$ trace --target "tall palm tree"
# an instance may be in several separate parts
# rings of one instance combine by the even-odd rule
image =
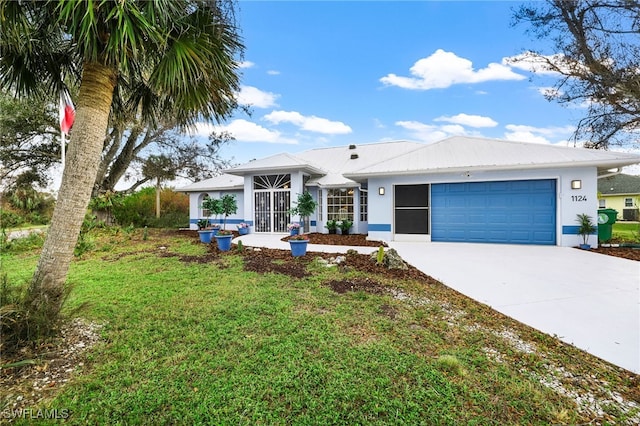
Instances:
[[[29,289],[34,312],[55,318],[60,309],[68,270],[89,200],[109,124],[117,122],[118,117],[133,116],[152,124],[164,117],[172,117],[178,126],[185,128],[202,119],[219,121],[229,116],[236,107],[235,98],[239,85],[238,62],[244,48],[234,21],[234,1],[196,0],[21,0],[0,0],[0,85],[24,96],[49,95],[53,99],[65,83],[80,85],[76,105],[76,116],[58,198],[46,241]]]

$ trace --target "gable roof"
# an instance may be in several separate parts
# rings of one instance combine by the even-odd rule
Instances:
[[[414,150],[391,158],[385,158],[375,164],[344,174],[352,178],[364,178],[370,176],[377,176],[434,172],[466,171],[477,169],[487,170],[526,169],[557,167],[575,167],[594,166],[604,170],[639,163],[640,156],[626,153],[578,148],[564,147],[542,144],[457,136],[421,146]]]
[[[244,179],[241,177],[228,174],[223,174],[218,176],[191,184],[180,188],[177,188],[176,191],[183,192],[196,192],[226,190],[236,190],[244,188]]]
[[[268,172],[280,173],[291,170],[300,170],[305,171],[311,174],[323,174],[327,172],[320,167],[315,165],[310,161],[304,159],[298,158],[298,156],[287,153],[281,153],[264,158],[251,161],[225,170],[225,173],[241,176],[257,173],[270,173]]]
[[[382,159],[411,151],[423,145],[422,143],[403,141],[386,142],[311,149],[297,154],[282,153],[256,160],[225,170],[226,173],[242,176],[250,174],[279,173],[296,170],[301,170],[310,174],[312,178],[307,182],[307,186],[336,187],[352,187],[360,185],[355,181],[344,176],[348,173],[376,163]]]
[[[598,191],[603,195],[623,195],[621,194],[631,195],[640,194],[640,176],[637,176],[625,174],[619,174],[603,178],[598,180]]]

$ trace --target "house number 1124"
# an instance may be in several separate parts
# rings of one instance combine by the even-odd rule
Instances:
[[[587,201],[587,197],[582,195],[574,195],[570,197],[573,202],[585,202]]]

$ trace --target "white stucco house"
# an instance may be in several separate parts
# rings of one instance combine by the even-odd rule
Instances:
[[[226,192],[237,196],[239,208],[238,214],[227,219],[227,228],[242,222],[250,223],[253,232],[275,233],[287,232],[287,223],[300,220],[288,214],[298,195],[307,189],[320,205],[311,220],[311,232],[326,232],[324,226],[327,220],[349,219],[355,222],[351,232],[367,234],[370,239],[388,241],[394,240],[504,243],[576,246],[580,241],[577,231],[576,214],[585,213],[597,218],[597,183],[599,178],[618,172],[624,166],[640,163],[640,156],[634,154],[469,137],[453,137],[431,144],[401,141],[313,149],[294,154],[284,153],[256,160],[225,170],[223,175],[177,189],[190,195],[190,227],[195,230],[197,220],[206,216],[200,207],[204,197],[219,197]],[[590,244],[598,244],[595,235]]]

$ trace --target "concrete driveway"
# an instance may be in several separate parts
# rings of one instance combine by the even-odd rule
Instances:
[[[515,245],[449,243],[423,243],[393,242],[389,245],[396,250],[405,261],[448,286],[521,322],[562,340],[618,366],[640,375],[640,262],[633,261],[566,247]],[[289,249],[289,244],[279,240],[286,234],[251,234],[238,238],[247,246]],[[375,247],[352,247],[309,244],[308,250],[343,254],[350,248],[366,254],[376,251]]]
[[[451,243],[415,243],[393,242],[389,245],[396,249],[404,260],[450,287],[519,321],[562,340],[616,365],[640,374],[640,262],[633,261],[566,247]]]

